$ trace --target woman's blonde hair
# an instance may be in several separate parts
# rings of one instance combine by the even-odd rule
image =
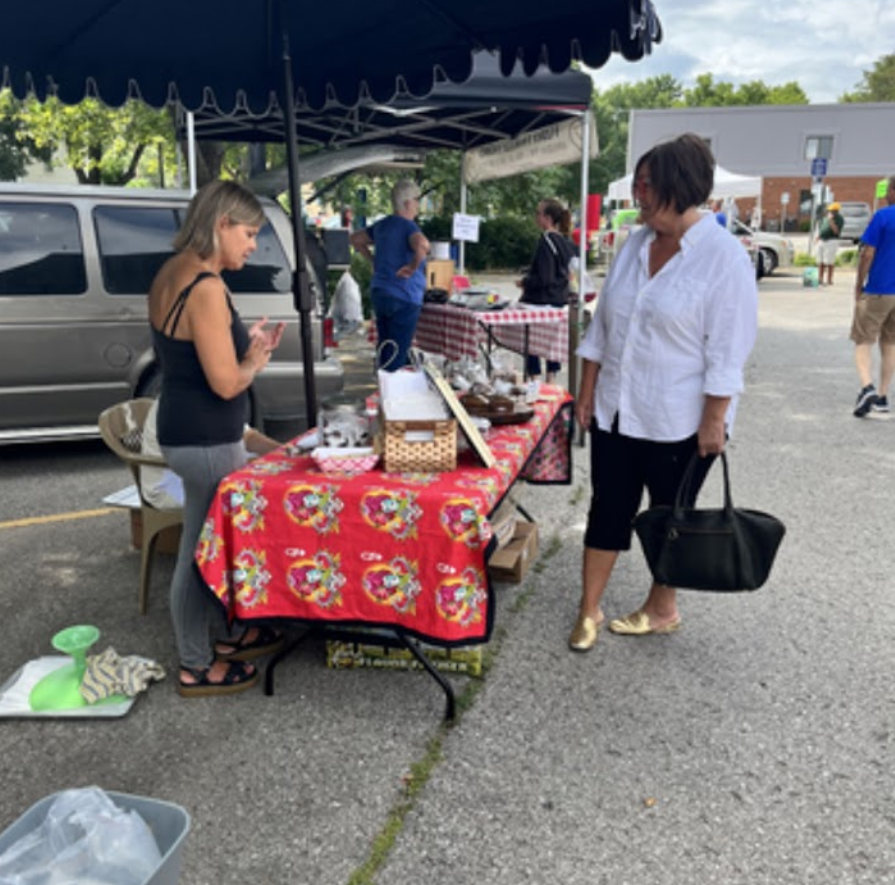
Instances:
[[[190,202],[184,223],[173,242],[175,251],[193,250],[202,258],[208,258],[217,248],[216,225],[223,216],[232,224],[244,224],[260,228],[267,220],[261,203],[253,193],[235,182],[217,180],[208,183],[198,190]]]

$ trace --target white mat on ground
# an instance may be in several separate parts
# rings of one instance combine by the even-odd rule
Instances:
[[[29,701],[31,691],[43,677],[63,666],[71,664],[71,656],[44,656],[30,661],[22,667],[5,683],[0,688],[0,718],[111,718],[124,716],[128,713],[137,697],[131,698],[119,703],[107,703],[62,710],[35,711],[31,709]]]

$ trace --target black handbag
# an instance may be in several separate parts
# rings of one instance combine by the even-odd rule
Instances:
[[[636,515],[633,524],[654,580],[673,587],[722,592],[756,590],[766,582],[786,528],[780,520],[767,513],[734,507],[731,500],[728,465],[725,452],[721,454],[724,476],[724,507],[720,509],[698,509],[684,504],[693,500],[691,484],[699,456],[697,452],[693,457],[682,478],[673,506],[653,507]]]

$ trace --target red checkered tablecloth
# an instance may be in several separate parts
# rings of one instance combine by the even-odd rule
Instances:
[[[564,363],[568,357],[568,311],[564,308],[542,308],[518,306],[493,311],[475,311],[455,306],[425,303],[417,325],[415,344],[423,350],[440,354],[453,361],[466,356],[475,357],[479,355],[479,345],[491,343],[525,355],[525,333],[528,328],[528,354]]]

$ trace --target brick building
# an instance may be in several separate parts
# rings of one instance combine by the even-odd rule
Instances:
[[[763,177],[761,203],[764,228],[795,230],[810,219],[814,167],[827,166],[821,181],[829,190],[824,196],[841,201],[864,201],[874,208],[876,181],[895,173],[895,102],[809,105],[776,105],[636,110],[631,112],[627,156],[628,172],[641,154],[658,142],[691,131],[706,139],[718,163],[732,172]],[[737,200],[741,216],[748,218],[755,200]]]

